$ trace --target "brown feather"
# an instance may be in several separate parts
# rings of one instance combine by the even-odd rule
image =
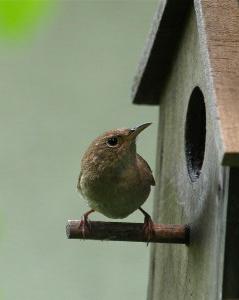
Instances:
[[[139,166],[139,169],[142,170],[143,174],[143,175],[149,182],[152,186],[155,186],[155,181],[153,176],[152,171],[148,163],[138,154],[137,153],[137,158]]]
[[[81,186],[80,183],[82,175],[82,171],[81,171],[79,176],[77,186],[77,190],[82,194]]]

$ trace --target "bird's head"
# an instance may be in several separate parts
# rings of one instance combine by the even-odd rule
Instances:
[[[135,127],[131,129],[119,129],[111,130],[106,132],[102,135],[96,138],[91,144],[83,157],[83,161],[87,160],[88,163],[92,162],[93,163],[103,163],[107,165],[115,164],[117,161],[121,163],[122,160],[127,161],[134,159],[136,156],[136,138],[139,134],[152,123],[146,123]]]

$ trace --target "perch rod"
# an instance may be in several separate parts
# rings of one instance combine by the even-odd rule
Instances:
[[[143,227],[143,223],[112,222],[90,221],[90,231],[83,233],[80,227],[80,220],[68,220],[68,224],[66,226],[66,234],[69,239],[76,239],[99,240],[120,241],[143,242],[164,243],[187,244],[189,243],[189,225],[176,225],[158,224],[154,224],[154,234],[152,238],[148,241],[144,234]]]

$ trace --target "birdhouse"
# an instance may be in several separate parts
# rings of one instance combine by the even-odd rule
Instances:
[[[155,244],[151,246],[150,275],[148,289],[148,300],[195,299],[239,299],[239,138],[239,5],[237,0],[198,0],[192,1],[162,0],[159,4],[152,27],[133,87],[133,100],[135,104],[159,105],[158,137],[155,193],[154,200],[154,221],[161,224],[190,224],[190,245]]]

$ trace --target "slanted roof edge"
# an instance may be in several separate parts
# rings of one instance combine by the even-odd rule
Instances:
[[[188,9],[193,2],[190,0],[185,0],[181,1],[177,0],[162,0],[160,2],[152,23],[151,30],[146,43],[134,80],[132,88],[132,98],[134,103],[139,104],[158,104],[159,96],[164,87],[164,83],[169,72],[173,56],[177,48],[177,43],[182,31]],[[158,68],[160,68],[160,72],[158,72]]]

